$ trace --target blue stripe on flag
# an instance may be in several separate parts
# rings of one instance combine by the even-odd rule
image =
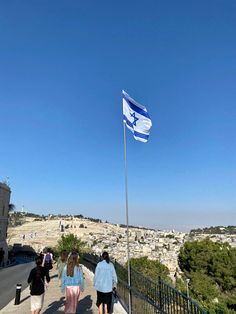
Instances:
[[[150,119],[150,117],[148,113],[139,107],[137,106],[133,103],[126,97],[124,96],[126,95],[123,95],[124,99],[128,102],[128,104],[132,110]]]
[[[134,136],[145,139],[146,140],[148,140],[149,136],[150,135],[146,135],[142,133],[136,132],[138,131],[135,131],[133,132]]]
[[[148,140],[149,136],[149,135],[135,131],[133,128],[133,125],[124,114],[123,116],[123,120],[131,130],[133,132],[134,136]]]

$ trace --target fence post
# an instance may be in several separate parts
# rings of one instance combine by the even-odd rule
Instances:
[[[131,309],[130,310],[129,309],[130,313],[132,313],[133,306],[132,305],[132,287],[131,289],[132,285],[132,268],[130,264],[130,286],[128,287],[129,289],[130,305]]]
[[[159,299],[160,309],[162,312],[163,308],[163,296],[162,285],[162,281],[160,276],[158,276],[158,280],[159,292]]]

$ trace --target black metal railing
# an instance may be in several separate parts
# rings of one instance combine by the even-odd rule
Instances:
[[[120,302],[126,310],[128,309],[129,297],[129,293],[131,298],[132,314],[206,314],[206,311],[201,308],[195,301],[180,292],[165,282],[159,277],[156,283],[141,274],[131,267],[130,271],[131,283],[131,287],[128,286],[128,270],[126,268],[115,261],[114,264],[118,278],[118,284],[117,289]],[[90,270],[94,272],[97,264],[100,260],[98,256],[91,254],[85,254],[83,257],[83,262]]]

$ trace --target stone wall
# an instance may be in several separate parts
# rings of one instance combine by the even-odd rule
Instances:
[[[6,241],[7,236],[8,218],[9,204],[10,200],[10,196],[11,192],[9,186],[4,183],[0,183],[0,248],[4,248],[2,249],[5,251],[4,260],[5,263],[8,257],[8,247]]]

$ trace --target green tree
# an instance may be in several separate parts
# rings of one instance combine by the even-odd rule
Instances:
[[[209,238],[199,241],[186,242],[180,250],[178,259],[179,265],[186,278],[190,278],[190,296],[199,302],[211,313],[230,313],[236,309],[236,249],[231,247],[228,243],[213,242]]]
[[[197,300],[202,301],[206,303],[210,302],[214,299],[219,297],[220,293],[220,292],[217,285],[213,279],[205,274],[204,274],[200,272],[193,272],[191,275],[191,280],[189,285],[190,291],[190,296],[193,295]]]
[[[133,258],[130,259],[130,263],[132,268],[133,268],[144,275],[146,277],[154,281],[156,281],[159,276],[163,279],[166,280],[170,278],[168,278],[169,274],[169,271],[167,267],[159,262],[158,260],[150,260],[146,255],[145,257]]]
[[[184,294],[186,294],[186,284],[182,278],[176,278],[175,287],[177,290]]]
[[[229,291],[236,288],[236,249],[231,248],[229,244],[225,243],[213,242],[207,239],[200,241],[186,242],[182,248],[180,249],[180,253],[178,258],[180,269],[187,274],[187,278],[193,272],[200,272],[214,279],[214,280],[219,286],[223,291]]]
[[[58,241],[56,249],[59,253],[66,249],[67,252],[71,252],[72,250],[76,250],[80,253],[84,252],[85,246],[85,242],[83,242],[73,234],[69,234],[67,235],[62,235],[61,239]]]

